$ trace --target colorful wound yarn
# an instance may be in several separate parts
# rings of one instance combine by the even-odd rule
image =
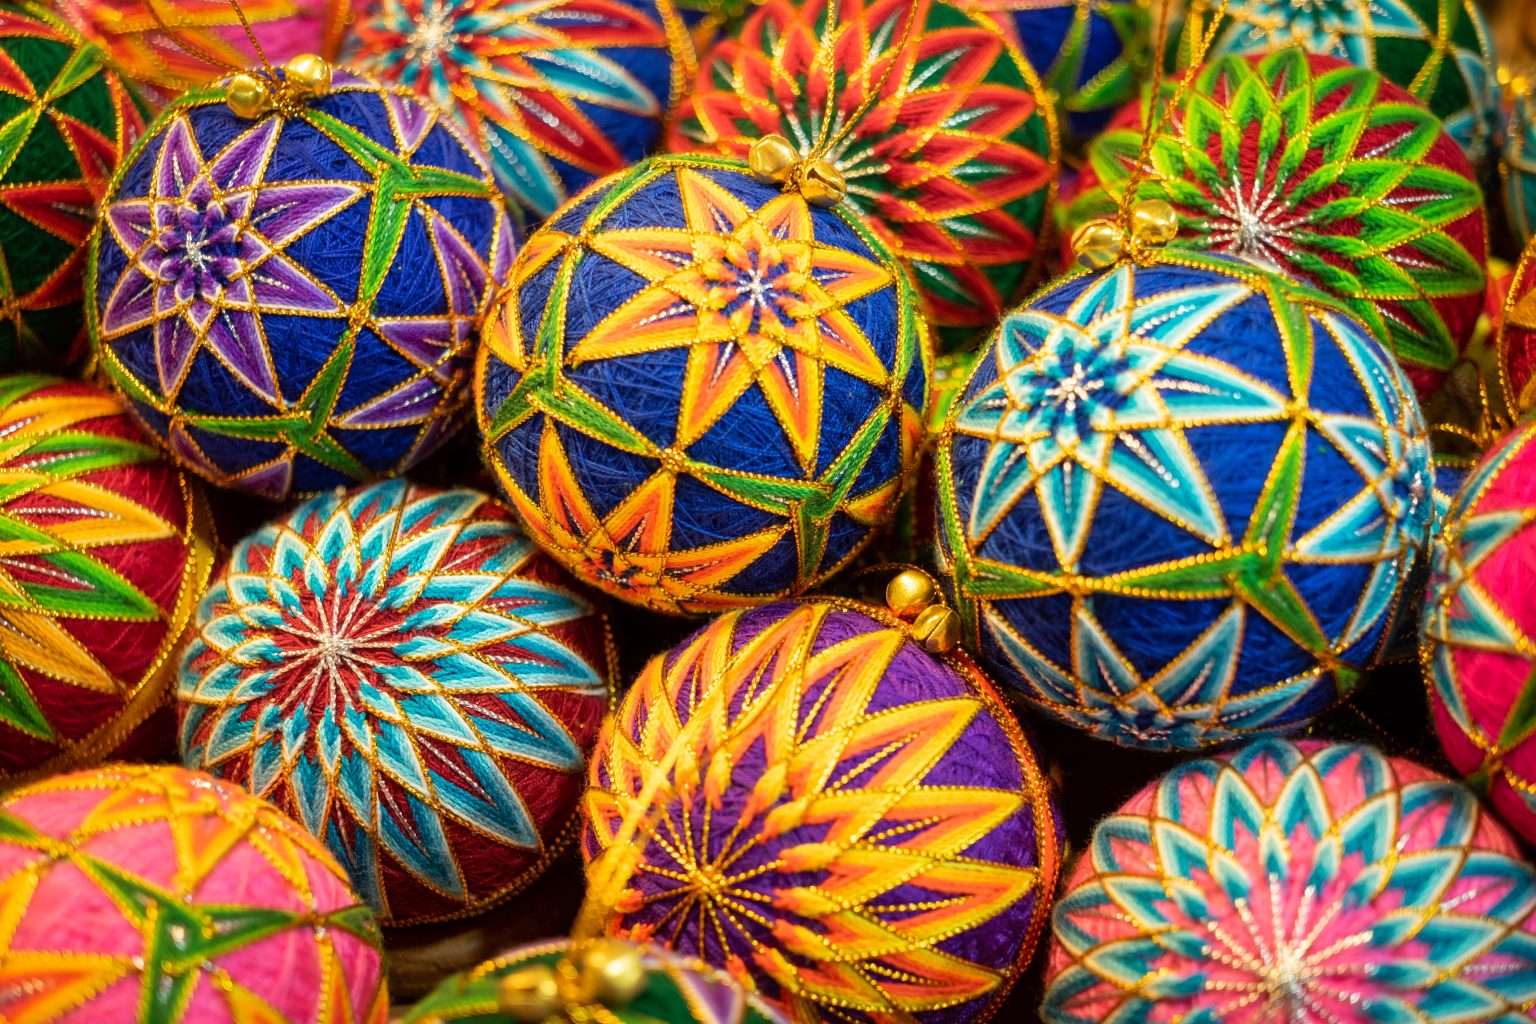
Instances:
[[[85,316],[81,283],[85,261],[85,245],[94,224],[94,210],[115,170],[144,125],[135,97],[99,51],[41,10],[0,4],[0,216],[0,371],[61,369],[79,360],[86,350]]]
[[[360,4],[341,59],[360,72],[409,87],[424,100],[452,111],[482,147],[506,195],[542,221],[575,193],[598,177],[623,170],[655,148],[666,115],[693,70],[692,40],[669,0],[404,0],[369,0]]]
[[[1263,740],[1223,757],[1185,762],[1145,789],[1097,826],[1056,907],[1042,1018],[1048,1024],[1094,1024],[1115,1019],[1250,1024],[1279,1020],[1295,1022],[1461,1021],[1477,1024],[1528,1019],[1536,1005],[1536,876],[1510,837],[1465,788],[1414,764],[1359,745]]]
[[[959,0],[960,8],[990,15],[1019,46],[1030,64],[1039,71],[1045,87],[1056,95],[1064,135],[1087,141],[1099,133],[1121,105],[1132,99],[1150,61],[1151,3],[1147,0]]]
[[[258,66],[258,55],[250,45],[235,5],[228,0],[57,0],[56,8],[77,30],[103,47],[117,68],[164,100],[211,81],[230,67]],[[347,14],[348,0],[239,0],[239,7],[269,62],[277,66],[300,54],[314,52],[326,58],[334,57]]]
[[[596,1003],[606,1015],[595,1018],[616,1024],[784,1024],[784,1018],[726,974],[653,945],[635,946],[606,940],[601,950],[632,951],[640,956],[644,974],[639,993],[634,998]],[[448,978],[409,1011],[404,1024],[518,1024],[522,1019],[500,1007],[502,986],[509,976],[543,967],[559,972],[576,944],[564,939],[511,949],[464,973]],[[584,1008],[589,1004],[584,1000],[576,1004]]]
[[[1241,262],[1166,251],[1145,266],[1126,262],[1060,279],[1004,321],[953,410],[937,454],[940,532],[967,636],[997,678],[1036,705],[1097,736],[1139,748],[1190,749],[1308,720],[1352,688],[1387,640],[1408,569],[1425,540],[1432,506],[1426,429],[1410,387],[1380,345],[1321,296]]]
[[[238,544],[198,610],[197,633],[182,659],[179,694],[182,749],[186,763],[243,785],[281,807],[327,844],[366,901],[389,923],[447,918],[483,908],[531,882],[570,836],[588,753],[608,703],[609,669],[605,619],[522,534],[510,514],[478,491],[426,489],[396,480],[313,499]]]
[[[1501,117],[1495,55],[1490,30],[1475,0],[1318,0],[1300,5],[1289,0],[1234,0],[1225,4],[1206,61],[1228,55],[1252,56],[1292,45],[1378,71],[1387,80],[1409,91],[1440,119],[1475,167],[1491,153]],[[1196,0],[1190,5],[1179,58],[1186,61],[1193,41],[1192,30],[1207,31],[1219,8],[1214,0]]]
[[[582,580],[626,600],[671,613],[704,613],[799,593],[845,565],[890,517],[917,452],[927,401],[927,347],[910,284],[874,236],[848,210],[814,207],[798,192],[756,182],[744,166],[721,158],[661,156],[595,184],[530,237],[487,323],[476,375],[476,402],[486,457],[533,538]]]
[[[52,778],[8,793],[0,803],[0,891],[8,911],[0,923],[0,1017],[18,1024],[385,1024],[389,1006],[382,975],[380,938],[373,916],[348,889],[345,877],[319,843],[269,805],[226,783],[175,767],[116,765]]]
[[[1420,630],[1436,731],[1452,766],[1470,778],[1504,821],[1528,839],[1536,840],[1536,666],[1536,468],[1536,425],[1526,425],[1511,433],[1481,459],[1452,506],[1442,532],[1435,538],[1433,569]]]
[[[1501,315],[1498,320],[1495,346],[1500,390],[1509,412],[1517,416],[1536,407],[1536,242],[1528,242],[1521,254],[1509,282]]]
[[[1019,296],[1040,251],[1039,234],[1055,194],[1059,154],[1055,113],[1030,63],[987,17],[967,14],[943,0],[765,0],[738,30],[704,55],[692,99],[681,108],[668,145],[675,152],[716,152],[746,160],[752,145],[764,136],[780,135],[802,156],[814,153],[830,162],[846,179],[848,194],[842,205],[908,263],[934,323],[959,342],[986,331]]]
[[[1336,296],[1401,362],[1422,396],[1434,391],[1469,340],[1484,302],[1487,227],[1478,176],[1437,119],[1414,98],[1373,71],[1292,47],[1256,57],[1229,56],[1205,64],[1172,108],[1149,153],[1152,172],[1136,177],[1136,198],[1170,201],[1181,221],[1174,247],[1242,256]],[[1127,109],[1109,131],[1090,144],[1087,165],[1065,210],[1065,236],[1093,218],[1113,216],[1131,183],[1142,145],[1146,106]],[[1176,85],[1165,88],[1165,103],[1174,100]]]
[[[1507,119],[1504,125],[1504,140],[1499,166],[1503,184],[1504,208],[1516,242],[1523,245],[1536,231],[1536,96],[1528,79],[1519,79],[1509,87],[1511,94]]]
[[[503,277],[517,239],[488,169],[450,119],[399,87],[383,86],[338,70],[326,95],[247,120],[227,106],[228,81],[184,97],[161,114],[113,185],[92,251],[88,285],[92,331],[102,369],[174,457],[217,484],[279,500],[406,469],[432,451],[456,430],[469,381],[470,349],[492,282]]]
[[[784,603],[722,615],[672,651],[651,660],[604,729],[592,759],[585,846],[589,858],[609,846],[624,822],[642,813],[637,798],[657,771],[674,764],[650,813],[658,822],[609,921],[612,934],[652,942],[730,969],[798,1021],[870,1022],[904,1020],[933,1024],[986,1020],[1003,1000],[1042,930],[1060,855],[1060,835],[1050,790],[1020,732],[979,674],[962,659],[942,660],[920,648],[900,621],[870,608],[822,600]]]
[[[0,625],[0,777],[50,772],[113,756],[165,756],[152,742],[159,736],[140,733],[169,703],[173,660],[212,568],[214,536],[207,504],[198,484],[163,459],[126,412],[120,399],[89,385],[41,377],[0,377]]]

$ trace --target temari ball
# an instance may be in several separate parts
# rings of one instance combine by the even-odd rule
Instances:
[[[411,87],[423,100],[451,110],[482,147],[507,196],[542,221],[574,193],[601,176],[621,171],[652,151],[661,136],[662,124],[695,65],[691,38],[669,0],[392,0],[360,2],[342,59],[361,72]]]
[[[842,172],[849,192],[842,205],[909,264],[932,321],[956,344],[985,333],[1018,297],[1041,251],[1039,235],[1055,194],[1058,165],[1057,117],[1032,66],[990,18],[963,12],[943,0],[765,0],[740,28],[704,55],[692,98],[681,107],[668,144],[674,152],[715,152],[746,159],[753,144],[766,135],[781,135],[803,156],[818,155]]]
[[[1436,731],[1452,765],[1470,778],[1504,820],[1525,837],[1536,842],[1536,668],[1536,470],[1536,424],[1528,424],[1511,433],[1481,459],[1453,504],[1443,530],[1434,540],[1432,574],[1421,625],[1422,649]]]
[[[1208,32],[1213,16],[1221,14],[1206,61],[1228,55],[1257,55],[1292,45],[1378,71],[1387,80],[1409,91],[1440,119],[1475,167],[1493,152],[1501,115],[1493,37],[1475,0],[1315,0],[1301,5],[1288,0],[1233,0],[1219,5],[1211,0],[1193,0],[1182,40],[1181,59],[1187,59],[1193,39],[1191,27]]]
[[[1527,243],[1514,269],[1498,323],[1495,344],[1499,378],[1499,389],[1510,412],[1517,416],[1536,408],[1536,240]]]
[[[784,1017],[724,973],[654,945],[634,946],[609,940],[603,947],[639,952],[644,970],[643,988],[634,999],[596,1003],[605,1015],[590,1018],[608,1024],[784,1024]],[[567,939],[514,948],[443,982],[409,1011],[403,1024],[518,1024],[525,1019],[502,1010],[499,997],[506,978],[533,967],[544,966],[571,975],[574,943]]]
[[[95,208],[119,164],[144,125],[138,103],[117,73],[106,65],[102,52],[39,10],[0,4],[0,205],[0,371],[61,369],[79,360],[87,350],[82,286],[87,241],[95,223]]]
[[[1357,1024],[1432,1021],[1490,1024],[1529,1019],[1536,1006],[1536,876],[1511,838],[1467,789],[1407,760],[1388,757],[1369,746],[1266,739],[1220,757],[1186,762],[1154,782],[1097,825],[1056,906],[1042,1017],[1046,1024],[1098,1024],[1102,1021],[1180,1021],[1184,1024]]]
[[[0,892],[8,911],[0,922],[0,1018],[24,1024],[384,1024],[388,1011],[378,930],[372,912],[349,890],[345,876],[322,845],[270,805],[227,783],[174,766],[116,765],[55,777],[8,793],[0,803]]]
[[[1505,213],[1516,242],[1524,245],[1536,231],[1536,95],[1530,82],[1519,78],[1517,90],[1514,84],[1509,87],[1512,94],[1503,137],[1504,141],[1499,168],[1503,184]]]
[[[453,120],[398,86],[386,86],[337,70],[330,91],[312,102],[287,104],[254,120],[237,116],[226,103],[227,81],[183,97],[161,114],[114,181],[93,247],[87,284],[93,339],[102,369],[176,459],[218,484],[279,500],[409,468],[453,434],[468,390],[472,347],[491,289],[504,275],[518,238],[488,168]]]
[[[56,10],[78,30],[104,47],[115,66],[162,101],[171,99],[188,89],[207,84],[228,69],[260,65],[260,57],[250,44],[241,20],[248,22],[267,61],[277,66],[300,54],[315,52],[328,59],[335,55],[347,17],[349,0],[239,0],[238,7],[230,0],[55,0]]]
[[[42,377],[0,376],[0,725],[0,777],[46,773],[110,757],[162,757],[170,752],[169,714],[175,651],[182,641],[212,568],[215,535],[201,487],[161,456],[114,395],[85,384]]]
[[[1133,98],[1150,61],[1151,0],[959,0],[960,8],[989,14],[1017,44],[1055,98],[1064,134],[1082,142],[1097,136],[1120,106]]]
[[[585,848],[589,857],[608,847],[626,822],[645,812],[658,821],[609,922],[611,933],[638,941],[654,941],[744,977],[795,1021],[947,1023],[987,1020],[1002,1002],[1044,929],[1062,848],[1053,795],[1026,740],[983,676],[963,657],[939,659],[914,642],[906,624],[870,607],[822,598],[724,614],[673,650],[651,660],[604,729],[592,759]],[[666,761],[673,765],[656,800],[644,806],[638,797]]]
[[[195,635],[181,660],[179,699],[183,760],[273,801],[326,843],[365,900],[390,924],[452,917],[484,908],[530,883],[572,838],[587,758],[608,705],[610,670],[606,619],[524,535],[509,512],[478,491],[430,489],[395,480],[314,498],[238,543],[198,609]]]
[[[666,613],[704,613],[800,593],[844,566],[889,519],[917,456],[928,399],[927,341],[908,280],[868,228],[849,209],[813,207],[798,192],[758,183],[741,165],[722,158],[662,156],[591,186],[529,239],[487,324],[476,373],[476,401],[486,456],[533,538],[585,581],[609,593]]]
[[[1412,562],[1426,541],[1432,505],[1426,432],[1412,389],[1381,346],[1323,296],[1239,261],[1167,251],[1146,265],[1126,263],[1061,279],[1006,319],[981,357],[937,444],[940,538],[959,602],[964,634],[998,678],[1036,705],[1098,737],[1148,749],[1194,749],[1260,730],[1302,724],[1352,689],[1386,643]]]
[[[1411,96],[1373,71],[1291,47],[1255,58],[1224,57],[1204,66],[1179,96],[1151,145],[1150,173],[1136,176],[1136,198],[1169,200],[1181,220],[1174,247],[1238,255],[1331,293],[1397,356],[1422,396],[1439,385],[1471,337],[1484,303],[1487,229],[1482,193],[1471,167],[1436,118]],[[1090,219],[1115,215],[1141,156],[1145,103],[1128,108],[1108,131],[1090,145],[1085,169],[1064,212],[1064,238]],[[1176,86],[1165,89],[1165,104],[1175,98]]]

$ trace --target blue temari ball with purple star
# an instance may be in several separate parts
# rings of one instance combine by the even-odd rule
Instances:
[[[952,410],[937,451],[939,532],[966,633],[995,674],[1029,700],[1096,736],[1139,748],[1193,749],[1306,722],[1350,690],[1386,644],[1412,561],[1426,542],[1432,506],[1426,430],[1411,387],[1383,346],[1328,298],[1247,262],[1164,251],[1140,265],[1128,262],[1060,279],[1004,320]]]
[[[306,102],[285,102],[255,119],[239,116],[227,105],[227,82],[189,94],[163,111],[109,188],[91,253],[87,290],[92,337],[102,368],[148,428],[178,460],[215,483],[276,499],[318,492],[358,479],[401,472],[440,445],[460,425],[475,337],[492,288],[509,266],[518,238],[486,163],[452,119],[399,89],[337,71],[327,92]]]

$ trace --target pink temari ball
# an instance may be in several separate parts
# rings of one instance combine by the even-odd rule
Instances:
[[[1527,839],[1536,841],[1536,663],[1536,469],[1536,426],[1535,422],[1512,433],[1490,451],[1468,477],[1434,540],[1432,575],[1421,622],[1422,647],[1436,730],[1451,763],[1488,797],[1496,812]]]
[[[1056,906],[1042,1017],[1049,1024],[1128,1022],[1163,1024],[1510,1024],[1536,1011],[1536,871],[1521,860],[1514,840],[1464,786],[1364,745],[1259,740],[1228,755],[1185,763],[1150,785],[1096,827]]]
[[[384,1024],[389,1003],[381,975],[380,939],[371,913],[349,890],[342,872],[320,843],[269,805],[232,785],[181,768],[119,765],[60,776],[9,793],[0,808],[0,1022],[35,1024]]]

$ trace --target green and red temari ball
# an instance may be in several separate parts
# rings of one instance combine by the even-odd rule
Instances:
[[[139,107],[121,78],[106,65],[102,52],[38,9],[0,4],[0,371],[62,369],[85,354],[83,287],[85,245],[95,221],[95,209],[118,165],[144,125]]]
[[[1149,173],[1135,186],[1137,199],[1167,199],[1180,216],[1180,232],[1172,247],[1239,256],[1323,289],[1338,298],[1395,354],[1421,395],[1438,385],[1468,340],[1484,303],[1486,231],[1483,197],[1471,166],[1436,118],[1414,98],[1373,71],[1293,47],[1257,58],[1225,57],[1206,65],[1191,82],[1151,145]],[[1089,149],[1089,163],[1065,212],[1066,236],[1090,219],[1113,215],[1129,183],[1142,146],[1145,101],[1127,109]]]
[[[910,266],[934,324],[955,341],[974,340],[1018,299],[1039,253],[1039,234],[1056,190],[1058,150],[1056,115],[1032,66],[987,15],[965,13],[944,0],[767,0],[736,33],[703,56],[693,99],[681,107],[669,145],[674,152],[717,152],[744,159],[755,142],[767,135],[782,135],[801,154],[827,158],[847,180],[845,206]]]

